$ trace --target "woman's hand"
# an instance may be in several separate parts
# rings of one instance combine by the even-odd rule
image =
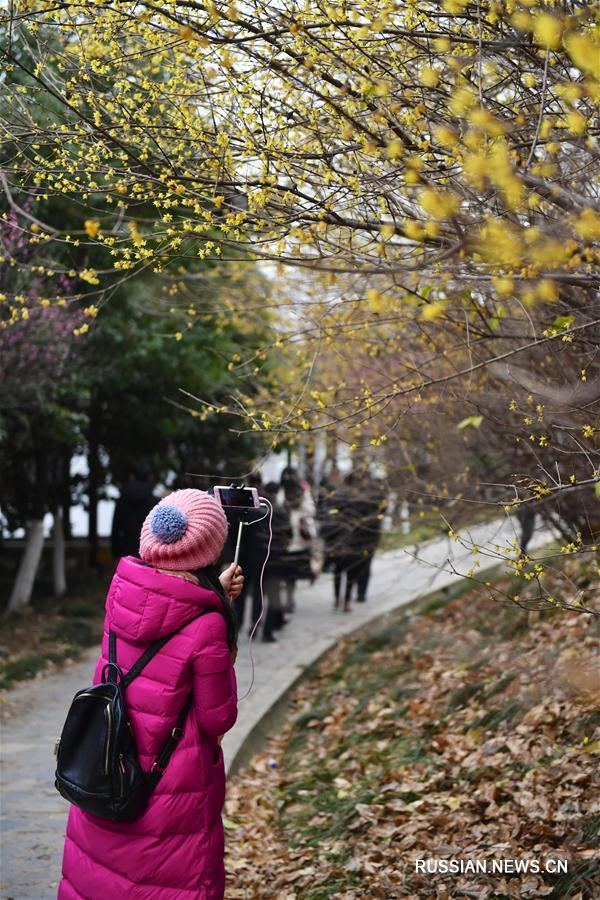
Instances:
[[[244,583],[244,578],[240,566],[233,563],[218,577],[226,595],[233,600],[240,596]]]

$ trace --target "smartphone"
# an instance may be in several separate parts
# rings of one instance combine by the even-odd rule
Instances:
[[[213,490],[215,498],[223,508],[260,508],[260,500],[257,488],[222,486],[215,486]]]

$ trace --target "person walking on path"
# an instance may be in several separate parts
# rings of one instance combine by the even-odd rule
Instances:
[[[155,504],[157,498],[153,495],[154,485],[150,469],[145,464],[133,465],[128,474],[128,479],[123,485],[115,505],[112,525],[111,542],[112,553],[115,559],[130,555],[137,557],[139,552],[139,538],[142,525],[149,512]]]
[[[276,482],[270,482],[265,487],[264,492],[266,497],[272,504],[272,519],[271,526],[272,534],[270,551],[264,574],[264,592],[267,603],[267,608],[262,638],[264,642],[276,642],[274,631],[282,627],[286,622],[283,610],[282,595],[282,581],[293,571],[290,567],[288,548],[292,538],[292,530],[289,516],[285,508],[277,502],[278,486]],[[266,554],[268,545],[266,541],[262,554],[263,560]]]
[[[387,505],[385,494],[380,483],[364,472],[358,474],[355,489],[357,493],[353,513],[354,525],[350,537],[350,546],[360,554],[360,561],[352,573],[352,577],[357,587],[357,602],[365,602],[370,576],[372,561],[380,541],[382,524]]]
[[[343,612],[351,612],[350,602],[352,587],[361,563],[361,553],[355,549],[351,540],[356,526],[356,495],[352,488],[352,476],[346,476],[343,483],[330,493],[322,505],[322,516],[320,527],[325,549],[325,570],[334,572],[334,609],[339,609],[343,596]]]
[[[351,472],[346,477],[343,484],[333,493],[329,495],[327,502],[323,504],[323,519],[321,523],[321,533],[325,542],[326,556],[326,567],[334,572],[334,608],[338,609],[343,604],[343,612],[350,612],[353,590],[356,585],[358,602],[365,602],[372,558],[379,542],[383,504],[381,490],[376,490],[372,480],[358,472]]]
[[[126,690],[126,703],[142,767],[149,772],[190,694],[192,702],[182,736],[142,817],[130,822],[115,822],[93,816],[72,805],[69,814],[58,900],[117,898],[126,900],[221,900],[224,896],[224,835],[221,814],[226,787],[221,738],[237,720],[237,694],[234,664],[237,652],[236,619],[230,602],[244,586],[241,571],[233,565],[218,577],[213,565],[221,553],[227,535],[227,521],[219,504],[206,492],[187,488],[170,494],[153,508],[143,523],[139,547],[141,560],[130,556],[121,559],[109,589],[101,655],[95,670],[94,683],[99,683],[108,658],[108,634],[111,629],[117,636],[117,662],[125,674],[153,640],[177,632]],[[206,608],[214,611],[197,617]]]
[[[521,552],[524,557],[527,553],[527,549],[535,531],[536,514],[536,509],[530,504],[518,508],[517,513],[517,519],[521,528],[521,534],[519,543]]]
[[[277,496],[278,503],[285,508],[289,516],[292,533],[292,537],[288,549],[288,557],[291,565],[289,573],[285,578],[285,596],[284,611],[291,613],[295,611],[295,586],[297,580],[315,580],[318,573],[316,554],[317,527],[315,518],[316,508],[308,483],[300,480],[295,469],[287,466],[281,474],[281,488]]]

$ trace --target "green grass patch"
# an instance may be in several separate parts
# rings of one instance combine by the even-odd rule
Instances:
[[[80,646],[73,644],[67,644],[61,651],[48,650],[44,652],[17,657],[0,662],[0,690],[7,690],[16,683],[28,680],[35,677],[47,668],[49,663],[60,665],[68,658],[72,659],[76,657],[80,650]]]
[[[39,671],[43,670],[46,666],[48,661],[48,655],[37,653],[10,660],[2,664],[0,679],[0,688],[5,689],[15,682],[21,681],[35,677]]]
[[[511,721],[518,713],[523,711],[523,707],[521,703],[517,701],[511,701],[504,706],[496,709],[492,709],[470,723],[467,729],[482,728],[488,730],[495,730],[503,723]]]
[[[476,695],[481,693],[484,687],[483,683],[476,682],[464,685],[452,692],[447,704],[447,710],[452,711],[463,706]]]
[[[447,534],[447,527],[440,519],[430,522],[416,522],[406,535],[399,530],[395,530],[391,532],[387,532],[382,535],[378,550],[379,554],[403,548],[409,546],[422,544],[428,541],[440,538]]]
[[[69,643],[75,647],[79,646],[86,647],[95,644],[98,639],[98,633],[97,629],[87,621],[75,620],[69,620],[67,619],[56,624],[48,630],[48,639],[52,641],[57,641]]]
[[[598,896],[597,890],[600,879],[600,865],[597,860],[592,862],[571,863],[569,872],[563,875],[554,883],[552,892],[549,896],[549,900],[569,900],[576,897],[588,900],[595,900]]]

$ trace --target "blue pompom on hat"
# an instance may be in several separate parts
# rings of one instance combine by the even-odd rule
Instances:
[[[155,537],[160,541],[169,544],[179,540],[184,534],[188,524],[188,519],[185,513],[179,507],[172,505],[159,505],[153,511],[150,522],[150,529]]]

